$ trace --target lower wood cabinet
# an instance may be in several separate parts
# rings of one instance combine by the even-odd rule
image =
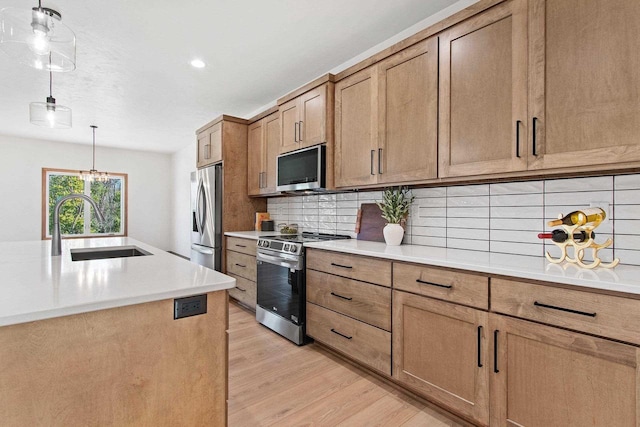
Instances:
[[[640,349],[634,346],[499,315],[492,314],[490,320],[490,335],[496,350],[491,359],[491,427],[516,426],[539,427],[557,426],[570,427],[598,426],[637,427],[640,423]]]
[[[484,425],[489,423],[489,348],[488,313],[478,310],[399,291],[393,291],[393,377],[431,400],[440,404],[457,413]]]
[[[256,282],[248,280],[239,276],[233,274],[227,273],[230,276],[236,279],[236,287],[228,290],[229,296],[249,307],[255,310],[257,302],[257,289]]]
[[[307,303],[307,335],[339,351],[361,363],[382,372],[387,375],[391,375],[391,333],[365,323],[311,303]]]
[[[257,288],[256,283],[257,275],[256,252],[256,240],[233,237],[226,237],[226,274],[236,279],[236,287],[228,291],[229,296],[254,310],[257,303]]]

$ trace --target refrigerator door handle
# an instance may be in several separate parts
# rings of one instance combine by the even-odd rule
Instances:
[[[204,184],[202,179],[199,184],[198,196],[197,201],[197,209],[200,205],[200,200],[202,200],[202,204],[203,208],[201,213],[199,210],[197,215],[199,218],[200,234],[204,234],[205,222],[207,213],[206,196],[204,189]]]
[[[191,249],[202,254],[207,255],[212,255],[215,253],[211,250],[207,249],[203,249],[197,245],[191,245]]]

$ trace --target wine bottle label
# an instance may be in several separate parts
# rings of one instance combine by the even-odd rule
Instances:
[[[597,215],[602,215],[604,219],[605,215],[605,212],[600,208],[587,208],[581,210],[586,216]]]

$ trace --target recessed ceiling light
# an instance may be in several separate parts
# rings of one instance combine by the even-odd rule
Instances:
[[[195,59],[190,62],[190,64],[195,68],[203,68],[207,65],[202,60],[198,59]]]

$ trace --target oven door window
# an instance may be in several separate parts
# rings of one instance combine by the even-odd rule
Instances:
[[[257,266],[257,303],[264,309],[280,316],[296,324],[301,324],[304,319],[301,319],[301,309],[305,296],[304,297],[303,277],[304,271],[294,270],[262,261],[258,261]]]

